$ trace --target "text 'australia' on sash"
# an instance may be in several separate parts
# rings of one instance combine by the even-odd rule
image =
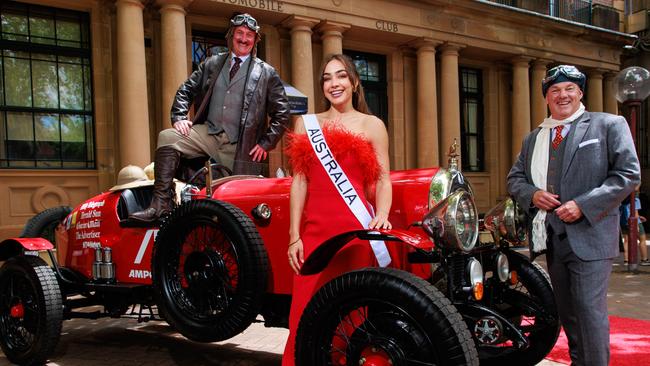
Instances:
[[[326,171],[330,178],[335,184],[339,192],[347,201],[348,205],[352,205],[357,196],[352,185],[345,176],[341,168],[335,160],[324,139],[321,129],[308,129],[309,137],[314,147],[318,158],[326,169]]]

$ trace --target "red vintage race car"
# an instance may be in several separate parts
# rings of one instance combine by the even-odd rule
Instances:
[[[152,193],[152,186],[110,191],[92,198],[75,208],[59,207],[46,210],[29,221],[21,237],[0,242],[0,260],[5,261],[0,271],[0,344],[10,362],[28,365],[43,363],[56,347],[63,320],[79,317],[132,316],[141,321],[163,319],[187,338],[204,343],[228,339],[245,330],[260,314],[268,327],[287,327],[293,274],[285,259],[288,240],[290,178],[267,178],[248,176],[229,176],[209,181],[202,190],[191,182],[182,190],[182,203],[158,224],[147,226],[128,219],[129,214],[148,206]],[[395,229],[375,231],[363,230],[343,233],[326,241],[304,262],[303,274],[318,273],[340,249],[353,238],[385,240],[394,258],[390,268],[366,268],[345,273],[323,285],[309,303],[300,322],[296,344],[297,365],[307,365],[535,365],[551,350],[559,334],[559,321],[548,276],[540,266],[510,248],[525,241],[524,221],[512,200],[506,200],[488,212],[483,223],[479,219],[471,187],[457,167],[455,160],[450,158],[450,169],[434,168],[391,172],[394,194],[390,220]],[[99,304],[102,310],[91,314],[78,309]]]

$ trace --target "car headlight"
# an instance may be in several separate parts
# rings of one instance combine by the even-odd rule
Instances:
[[[432,208],[425,216],[422,222],[423,228],[428,235],[433,238],[436,243],[453,250],[470,251],[475,246],[478,233],[478,216],[476,207],[471,194],[463,190],[458,190],[447,197]]]
[[[496,270],[498,277],[501,282],[506,282],[509,278],[510,272],[509,267],[509,263],[508,259],[506,255],[502,253],[499,253],[496,257]]]
[[[496,240],[501,237],[515,244],[519,244],[524,242],[526,238],[526,234],[525,219],[523,215],[520,211],[516,203],[512,198],[508,198],[495,206],[486,213],[484,219],[484,224],[487,229],[491,231]]]

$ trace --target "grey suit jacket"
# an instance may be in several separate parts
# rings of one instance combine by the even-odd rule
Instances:
[[[640,181],[640,166],[628,125],[623,117],[605,113],[586,112],[572,125],[576,132],[566,142],[567,146],[562,164],[560,198],[563,203],[574,199],[584,216],[575,222],[566,225],[567,236],[573,252],[582,260],[596,260],[616,257],[619,253],[618,241],[619,225],[619,215],[618,206],[625,196],[629,195]],[[524,138],[521,151],[507,178],[508,191],[521,206],[526,209],[528,217],[531,222],[538,209],[532,205],[532,196],[539,189],[533,185],[530,166],[536,137],[541,129],[537,128]]]

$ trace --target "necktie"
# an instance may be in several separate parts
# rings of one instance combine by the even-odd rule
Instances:
[[[553,149],[557,149],[558,147],[561,143],[563,139],[562,132],[562,131],[564,128],[563,124],[555,127],[555,135],[552,141],[552,143]]]
[[[240,67],[240,65],[242,61],[240,58],[236,57],[233,58],[234,63],[231,68],[230,71],[229,76],[231,81],[233,79]]]

